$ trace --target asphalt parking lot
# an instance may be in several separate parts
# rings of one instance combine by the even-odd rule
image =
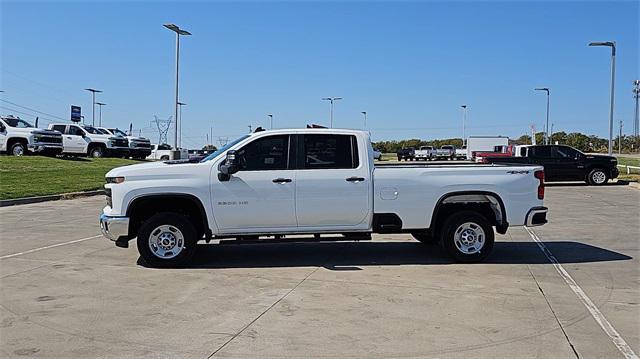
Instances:
[[[484,264],[454,264],[437,248],[420,244],[406,235],[375,235],[373,241],[234,245],[202,245],[191,269],[151,270],[138,263],[136,246],[122,250],[100,236],[96,218],[105,200],[99,197],[0,208],[0,340],[2,357],[180,357],[301,357],[501,357],[608,358],[623,357],[619,339],[638,355],[640,348],[640,190],[621,185],[593,187],[577,184],[548,186],[546,202],[552,223],[529,232],[522,228],[512,228],[506,236],[498,236],[494,252]],[[577,293],[583,293],[597,308],[589,308]],[[603,318],[620,337],[602,329]],[[534,238],[550,251],[545,255]],[[576,283],[571,287],[562,271]],[[558,261],[555,267],[548,256]]]

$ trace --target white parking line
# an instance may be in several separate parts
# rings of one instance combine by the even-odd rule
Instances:
[[[101,235],[97,235],[93,236],[80,239],[70,241],[56,244],[37,248],[17,253],[6,255],[0,257],[0,260],[10,258],[27,254],[43,250],[52,248],[66,245],[80,242],[101,237]]]
[[[638,357],[630,347],[597,307],[590,299],[582,289],[562,266],[555,257],[542,242],[532,229],[525,227],[531,238],[535,241],[538,246],[555,268],[560,275],[585,306],[592,316],[604,331],[610,338],[618,349],[624,356],[625,358],[634,359],[638,359]]]

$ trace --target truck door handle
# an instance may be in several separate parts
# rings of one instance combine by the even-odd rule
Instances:
[[[365,180],[365,178],[361,177],[353,176],[345,179],[347,180],[345,181],[352,182],[360,182]]]
[[[277,183],[282,184],[292,182],[292,180],[287,178],[277,178],[272,180],[273,183]]]

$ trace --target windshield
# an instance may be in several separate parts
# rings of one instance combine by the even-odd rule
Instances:
[[[102,134],[110,135],[110,134],[106,129],[96,128],[96,130],[100,132]]]
[[[224,152],[229,148],[240,142],[250,136],[251,135],[245,135],[233,141],[228,143],[214,152],[202,159],[201,162],[204,162],[212,159],[216,157],[220,154]]]
[[[104,134],[101,131],[95,128],[90,126],[88,126],[84,127],[84,129],[91,134]]]
[[[3,119],[7,124],[8,126],[16,128],[32,128],[33,126],[27,122],[17,118],[3,118]]]
[[[126,134],[122,131],[116,128],[117,129],[110,129],[110,130],[113,134],[125,137],[127,137],[127,134]]]

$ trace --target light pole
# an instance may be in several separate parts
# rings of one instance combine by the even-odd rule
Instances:
[[[270,129],[273,129],[273,115],[271,114],[266,115],[269,117],[270,121]]]
[[[366,111],[362,111],[361,114],[363,114],[364,118],[364,125],[363,129],[365,129],[366,131],[367,125],[367,113]]]
[[[101,122],[101,116],[102,110],[101,112],[102,106],[106,105],[106,103],[98,102],[94,103],[99,106],[99,127],[102,127]]]
[[[549,137],[549,142],[552,143],[552,138],[554,130],[553,131],[554,125],[555,124],[551,123],[551,127]]]
[[[634,131],[633,133],[635,137],[639,137],[640,127],[640,117],[639,119],[640,113],[639,105],[640,91],[640,80],[634,80],[633,83],[634,87],[632,91],[633,91],[633,95],[635,99],[634,125]]]
[[[615,63],[616,49],[616,45],[615,41],[609,41],[607,42],[593,42],[589,43],[589,46],[604,46],[611,47],[611,78],[610,101],[610,109],[609,130],[609,134],[608,155],[612,155],[612,150],[613,142],[612,138],[613,134],[613,127],[614,105],[614,96],[615,74]]]
[[[163,26],[172,31],[176,33],[176,68],[175,95],[175,116],[174,118],[178,119],[179,87],[179,53],[180,35],[191,35],[191,33],[185,30],[181,29],[175,24],[164,24]],[[174,142],[174,146],[177,150],[178,146],[178,121],[176,119],[175,127]]]
[[[179,107],[179,123],[178,127],[179,131],[179,145],[181,148],[181,141],[182,129],[181,131],[182,123],[182,106],[186,105],[186,103],[181,102],[177,102],[177,103]]]
[[[103,91],[90,88],[89,88],[84,89],[92,93],[92,125],[95,126],[95,104],[96,106],[95,95],[96,93],[100,93]]]
[[[333,111],[334,101],[341,100],[343,99],[340,97],[325,97],[327,98],[322,98],[322,100],[330,101],[330,128],[334,127],[333,126]]]
[[[466,144],[466,129],[467,109],[467,105],[465,104],[460,106],[463,110],[462,132],[462,136],[463,146],[467,145]]]
[[[550,92],[549,88],[544,87],[546,88],[535,88],[535,90],[540,91],[545,91],[547,96],[546,113],[545,138],[545,144],[549,144],[550,143],[549,132],[549,108],[550,96]]]

